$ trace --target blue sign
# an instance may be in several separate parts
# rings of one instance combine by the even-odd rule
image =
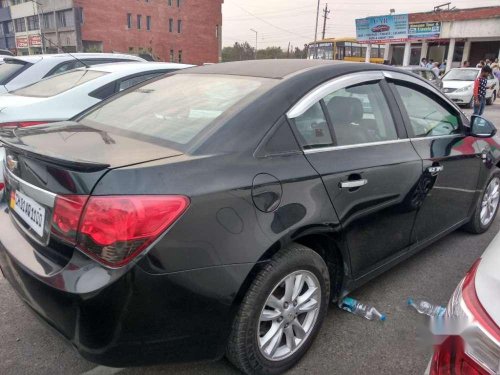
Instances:
[[[413,22],[409,24],[409,39],[435,39],[440,37],[441,27],[441,22]]]
[[[365,19],[356,19],[356,27],[357,41],[360,43],[383,43],[399,41],[404,41],[408,39],[408,31],[409,27],[408,16],[407,14],[402,14],[398,15],[391,15],[363,18]]]

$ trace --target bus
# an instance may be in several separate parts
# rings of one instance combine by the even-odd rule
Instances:
[[[308,45],[308,59],[339,60],[358,62],[365,62],[367,45],[357,43],[356,38],[328,38],[316,42],[316,43],[313,42]],[[370,56],[370,63],[384,63],[384,45],[380,45],[372,44]]]

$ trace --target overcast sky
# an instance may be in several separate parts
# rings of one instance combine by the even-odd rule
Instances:
[[[294,46],[301,46],[314,40],[317,0],[225,0],[223,7],[223,46],[233,45],[236,41],[240,42],[247,41],[255,45],[255,33],[249,30],[252,28],[258,31],[259,48],[278,45],[287,48],[289,42]],[[395,9],[396,13],[404,13],[430,11],[437,5],[448,2],[449,0],[348,0],[341,1],[335,0],[321,0],[321,10],[328,2],[328,8],[332,10],[327,21],[326,37],[355,36],[355,19],[370,16],[388,14],[391,8]],[[500,5],[500,0],[453,0],[451,7],[464,8]],[[323,20],[321,17],[318,28],[318,39],[321,38]]]

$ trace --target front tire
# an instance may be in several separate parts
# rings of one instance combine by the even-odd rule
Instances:
[[[330,290],[329,270],[322,257],[312,250],[299,244],[292,244],[291,246],[279,251],[259,273],[248,290],[233,324],[226,355],[231,362],[243,372],[250,375],[259,374],[272,375],[281,374],[295,365],[309,349],[322,324],[328,309]]]
[[[464,227],[464,229],[473,234],[480,234],[486,232],[493,222],[498,211],[500,196],[500,172],[495,172],[488,181],[481,197],[478,201],[473,215],[470,221]]]

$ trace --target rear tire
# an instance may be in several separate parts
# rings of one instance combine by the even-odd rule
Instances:
[[[490,178],[476,205],[476,207],[470,221],[464,226],[464,229],[469,232],[475,234],[480,234],[486,232],[494,221],[498,211],[500,196],[500,171],[496,171]]]
[[[312,250],[299,244],[294,244],[278,252],[258,274],[246,294],[234,321],[226,353],[227,358],[244,373],[251,375],[257,374],[274,375],[281,374],[295,365],[308,350],[319,330],[328,310],[330,290],[330,281],[329,270],[322,257]]]

